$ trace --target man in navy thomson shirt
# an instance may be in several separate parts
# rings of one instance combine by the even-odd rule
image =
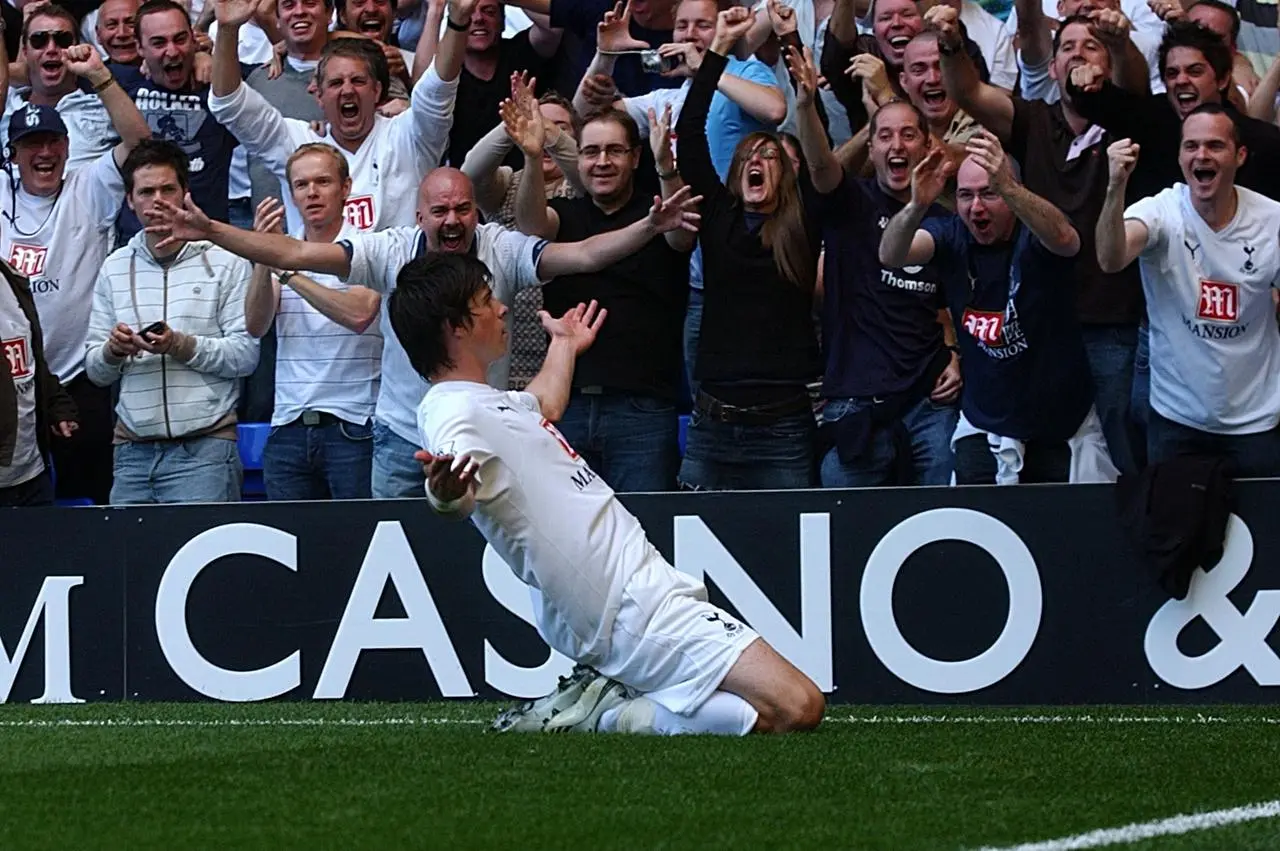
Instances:
[[[941,273],[944,295],[957,328],[965,387],[961,417],[953,442],[957,484],[1060,482],[1114,478],[1093,404],[1093,385],[1074,306],[1073,258],[1079,251],[1080,236],[1061,211],[1017,182],[997,139],[984,130],[967,143],[967,157],[956,172],[958,216],[921,220],[945,185],[951,171],[939,150],[931,153],[912,172],[912,199],[890,222],[880,245],[879,259],[887,265],[934,263]]]
[[[911,171],[925,156],[931,143],[926,118],[909,102],[894,102],[879,109],[870,120],[870,158],[876,171],[873,180],[846,176],[828,145],[813,99],[817,73],[811,62],[790,56],[797,87],[797,129],[813,185],[821,195],[826,250],[822,315],[826,368],[823,390],[825,427],[835,438],[821,462],[821,483],[827,487],[853,487],[950,484],[953,465],[950,445],[958,417],[956,404],[961,388],[959,357],[945,344],[955,336],[940,293],[938,271],[933,265],[913,265],[905,269],[881,265],[876,252],[886,224],[911,198]],[[935,204],[926,214],[946,217],[948,211]]]
[[[194,202],[212,218],[225,222],[228,218],[230,162],[237,140],[208,112],[209,85],[195,82],[194,63],[197,47],[188,14],[184,8],[171,0],[146,0],[136,13],[136,32],[140,51],[147,68],[149,79],[137,68],[112,64],[111,69],[147,120],[154,138],[174,142],[187,154],[190,164],[190,190]],[[119,218],[119,241],[124,242],[141,228],[136,217],[126,204]]]

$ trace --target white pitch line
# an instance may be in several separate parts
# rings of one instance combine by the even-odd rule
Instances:
[[[1102,829],[1067,837],[1003,847],[987,846],[978,851],[1076,851],[1118,845],[1125,845],[1163,836],[1179,835],[1280,816],[1280,799],[1227,809],[1186,815],[1140,823],[1134,823],[1116,828]]]
[[[124,718],[111,719],[41,718],[0,720],[0,729],[105,728],[239,728],[302,727],[396,727],[461,725],[468,726],[487,724],[485,719],[415,716],[397,716],[385,718],[248,718],[208,719]],[[1057,725],[1080,724],[1094,725],[1155,724],[1215,725],[1220,724],[1280,724],[1280,717],[1249,717],[1233,718],[1210,715],[1021,715],[992,716],[940,715],[885,715],[829,717],[824,722],[831,724],[888,725]]]

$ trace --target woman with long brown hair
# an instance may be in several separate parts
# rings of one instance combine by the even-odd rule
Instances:
[[[806,385],[823,370],[812,313],[820,232],[812,209],[816,199],[803,174],[798,175],[777,134],[750,133],[738,144],[725,183],[720,181],[712,163],[705,130],[709,107],[733,44],[750,28],[753,18],[747,8],[735,7],[719,14],[714,42],[703,56],[677,123],[678,165],[682,179],[704,198],[699,239],[702,247],[705,303],[693,375],[698,386],[680,477],[683,486],[699,489],[773,489],[809,487],[813,482],[815,422]]]

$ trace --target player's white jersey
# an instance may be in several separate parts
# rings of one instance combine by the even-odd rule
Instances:
[[[470,455],[479,465],[476,476],[476,506],[470,519],[521,580],[539,591],[543,611],[537,613],[540,632],[551,647],[579,661],[594,665],[604,658],[627,581],[649,560],[661,557],[648,541],[638,520],[619,503],[610,487],[594,472],[541,413],[538,400],[529,393],[501,391],[484,384],[460,381],[434,383],[417,409],[422,444],[435,454]]]
[[[346,222],[358,231],[370,231],[415,224],[417,188],[423,177],[440,162],[452,124],[457,81],[444,82],[437,76],[434,62],[412,90],[409,109],[393,118],[376,115],[371,133],[354,153],[339,146],[328,129],[323,135],[315,134],[309,122],[286,118],[259,93],[246,85],[239,86],[230,96],[220,97],[211,94],[208,101],[210,113],[238,139],[249,154],[259,158],[281,182],[289,233],[301,233],[302,222],[286,180],[285,169],[288,158],[304,143],[324,142],[340,150],[348,161],[352,187],[345,206]]]
[[[124,199],[123,178],[111,151],[67,176],[59,193],[44,198],[29,194],[19,185],[15,187],[7,176],[0,176],[0,258],[30,280],[43,334],[45,355],[50,369],[64,385],[82,371],[85,346],[96,278],[111,248],[112,227]]]

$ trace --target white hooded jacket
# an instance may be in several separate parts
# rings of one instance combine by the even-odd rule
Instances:
[[[251,269],[249,262],[206,241],[185,243],[168,267],[159,264],[147,246],[143,230],[108,257],[97,278],[86,346],[85,371],[92,382],[103,387],[121,381],[120,401],[116,408],[122,424],[133,434],[143,439],[171,439],[206,432],[234,411],[239,397],[239,379],[252,373],[258,361],[259,343],[245,329],[244,302]],[[178,354],[159,355],[140,352],[115,365],[106,357],[105,344],[115,326],[122,322],[138,332],[158,320],[193,339],[194,351],[185,363]]]

